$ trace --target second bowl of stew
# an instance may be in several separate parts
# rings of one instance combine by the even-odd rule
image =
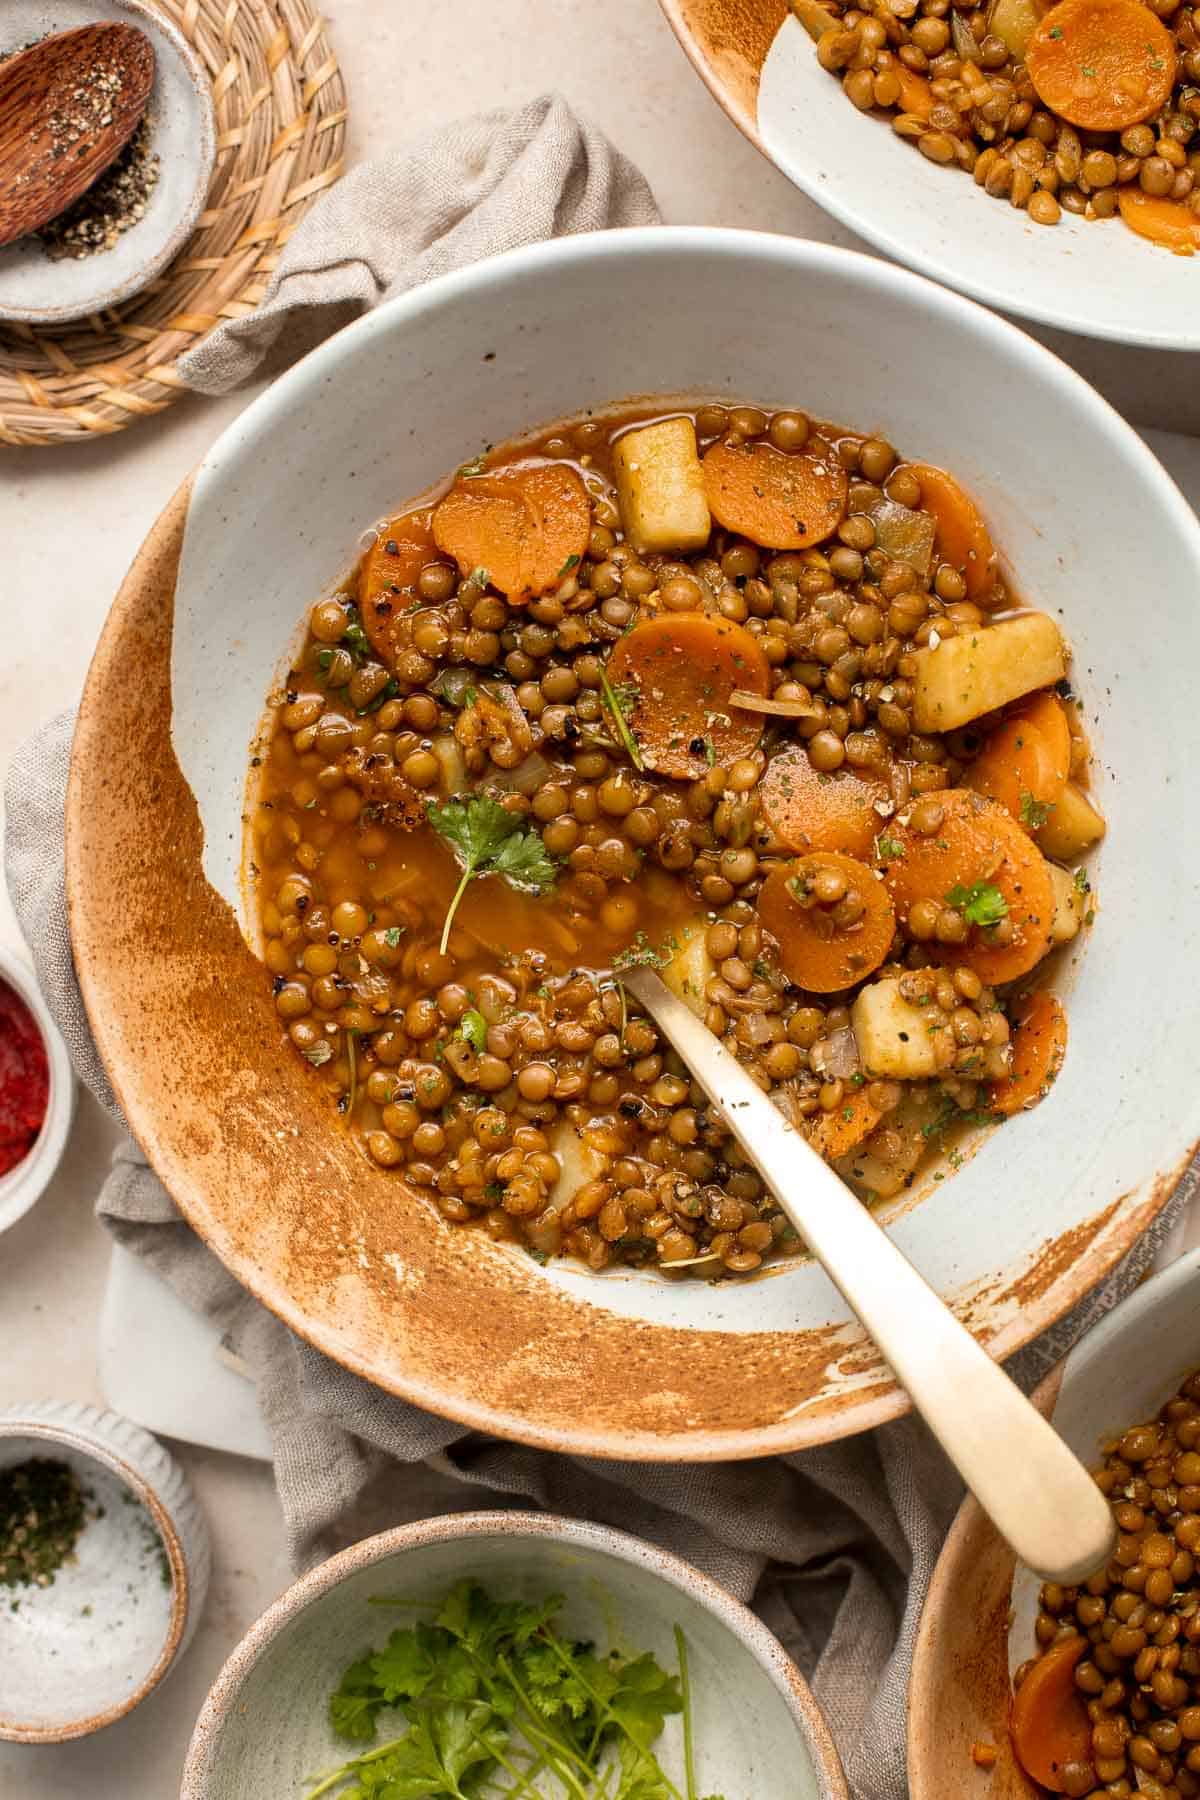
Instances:
[[[73,924],[92,1019],[126,1107],[185,1212],[242,1279],[315,1343],[379,1382],[451,1416],[541,1442],[646,1456],[750,1453],[829,1438],[891,1416],[904,1400],[749,1163],[629,992],[623,972],[655,965],[998,1354],[1013,1348],[1088,1290],[1161,1207],[1198,1126],[1181,1054],[1191,973],[1191,842],[1169,776],[1196,735],[1185,684],[1200,531],[1134,435],[1054,359],[967,304],[860,258],[759,237],[666,231],[545,247],[448,280],[361,323],[302,364],[228,433],[160,524],[111,617],[80,724],[70,808]],[[137,787],[150,766],[161,813],[151,844]]]

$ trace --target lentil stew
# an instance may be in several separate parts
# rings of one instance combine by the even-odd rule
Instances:
[[[1119,217],[1137,234],[1184,256],[1200,250],[1200,9],[1177,0],[1062,0],[1048,7],[1040,0],[869,0],[791,0],[792,10],[815,40],[821,66],[838,77],[853,106],[889,118],[894,133],[936,164],[965,171],[987,195],[1006,201],[1039,225],[1058,225],[1064,211],[1091,220]]]
[[[375,1164],[398,1171],[452,1223],[477,1225],[534,1253],[702,1277],[745,1275],[804,1247],[621,979],[622,968],[651,961],[866,1201],[898,1195],[969,1125],[1028,1109],[1049,1089],[1065,1052],[1066,1020],[1038,965],[1092,921],[1089,879],[1077,863],[1105,829],[1086,792],[1088,752],[1062,634],[1049,615],[1017,607],[978,508],[949,473],[901,457],[889,443],[785,411],[716,404],[584,418],[474,459],[436,493],[379,525],[350,582],[311,607],[304,643],[272,702],[251,771],[245,867],[281,1025]]]
[[[1012,1722],[1014,1747],[1025,1771],[1047,1791],[1078,1797],[1096,1794],[1126,1800],[1136,1793],[1158,1800],[1189,1800],[1200,1794],[1200,1495],[1200,1373],[1192,1373],[1155,1416],[1109,1439],[1095,1479],[1110,1501],[1119,1536],[1113,1560],[1078,1587],[1042,1586],[1035,1628],[1038,1653],[1016,1671]]]

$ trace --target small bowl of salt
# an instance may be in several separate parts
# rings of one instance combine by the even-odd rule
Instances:
[[[144,1430],[115,1414],[76,1403],[40,1402],[0,1411],[0,1739],[31,1744],[64,1742],[98,1731],[133,1710],[175,1666],[198,1624],[209,1579],[210,1551],[207,1527],[186,1480],[164,1448]]]
[[[158,10],[141,0],[6,0],[0,11],[0,64],[49,36],[105,20],[132,23],[151,41],[155,59],[154,81],[143,117],[122,153],[69,208],[34,232],[0,249],[0,320],[48,326],[83,318],[119,304],[144,288],[183,249],[205,205],[215,160],[215,114],[209,75],[181,32]],[[88,95],[78,101],[86,114]]]

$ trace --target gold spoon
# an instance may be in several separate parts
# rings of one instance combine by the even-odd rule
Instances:
[[[155,52],[149,37],[137,28],[123,23],[100,23],[51,35],[0,64],[0,246],[39,229],[78,199],[116,158],[132,136],[145,110],[154,78]]]
[[[875,1340],[914,1404],[975,1496],[1021,1560],[1043,1578],[1071,1586],[1105,1564],[1115,1547],[1116,1531],[1107,1503],[1080,1462],[999,1366],[920,1276],[875,1219],[689,1008],[650,969],[638,968],[622,973],[622,980],[660,1026],[812,1252]]]

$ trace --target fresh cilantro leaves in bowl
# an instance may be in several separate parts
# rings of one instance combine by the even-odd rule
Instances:
[[[602,1526],[535,1514],[479,1513],[428,1520],[366,1539],[296,1583],[247,1634],[211,1690],[190,1746],[180,1800],[232,1800],[267,1792],[279,1800],[483,1800],[564,1796],[571,1800],[849,1800],[835,1749],[803,1679],[765,1627],[717,1584],[664,1551]]]

